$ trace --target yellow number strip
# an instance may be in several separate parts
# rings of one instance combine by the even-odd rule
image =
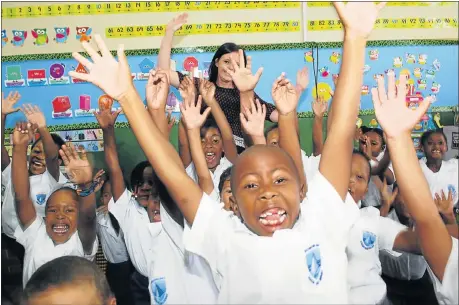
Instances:
[[[387,2],[386,6],[420,6],[441,5],[446,5],[444,4],[448,2],[422,2],[418,1],[402,2],[394,2],[390,1],[388,2]],[[307,3],[308,7],[328,7],[332,6],[332,2],[309,2]],[[374,3],[378,3],[380,2],[376,2]]]
[[[161,12],[192,11],[207,10],[257,9],[286,8],[298,8],[302,4],[299,2],[279,2],[261,1],[257,2],[253,1],[221,1],[217,2],[213,1],[168,1],[164,2],[98,2],[71,4],[58,4],[26,6],[10,8],[1,8],[1,18],[19,18],[80,15],[94,15],[109,14],[132,13]]]
[[[381,18],[376,20],[375,28],[380,29],[419,29],[442,28],[458,28],[457,18],[416,18],[405,18],[391,19]],[[342,28],[341,20],[309,20],[308,23],[308,31],[338,30]]]
[[[189,24],[182,26],[182,28],[176,32],[176,35],[186,36],[187,35],[212,34],[223,34],[246,33],[280,32],[296,32],[300,31],[301,22],[297,20],[291,20],[287,21],[269,21],[261,22],[219,23]],[[165,31],[165,25],[140,25],[138,26],[123,26],[106,28],[105,32],[106,38],[123,38],[136,37],[159,36],[163,36]]]

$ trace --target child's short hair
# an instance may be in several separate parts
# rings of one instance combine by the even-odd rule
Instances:
[[[378,128],[371,128],[363,126],[362,127],[362,134],[365,134],[369,132],[373,132],[377,134],[378,134],[381,139],[381,142],[384,147],[385,145],[384,134],[382,129]]]
[[[371,159],[366,155],[362,152],[358,150],[353,149],[353,154],[362,156],[367,162],[368,164],[369,169],[368,182],[370,181],[371,177],[371,165],[370,161]]]
[[[224,186],[225,181],[229,181],[231,177],[231,174],[232,166],[231,166],[224,170],[220,177],[220,179],[218,187],[219,193],[221,193],[223,189],[223,184]]]
[[[278,129],[279,128],[278,123],[276,123],[272,125],[267,128],[266,129],[264,133],[265,138],[267,139],[269,133],[275,129]]]
[[[35,296],[48,290],[48,289],[58,287],[64,285],[75,284],[79,282],[85,282],[94,286],[101,299],[102,303],[107,303],[109,299],[114,296],[107,281],[104,272],[94,263],[84,258],[75,256],[63,256],[50,261],[38,268],[27,283],[21,297],[21,305],[27,305]]]
[[[429,130],[427,131],[422,134],[420,142],[423,147],[427,142],[427,141],[431,135],[435,134],[439,134],[442,135],[445,140],[445,143],[448,144],[446,136],[443,131],[443,129],[439,128],[441,129]]]
[[[64,183],[66,184],[56,184],[53,188],[49,194],[49,195],[46,200],[45,206],[46,208],[51,199],[53,195],[59,191],[64,191],[62,190],[70,191],[74,197],[77,201],[79,200],[79,196],[75,189],[73,184],[69,183]]]
[[[201,127],[200,132],[200,137],[204,139],[205,135],[209,128],[216,128],[221,135],[221,132],[214,118],[210,116],[209,116]]]
[[[151,167],[151,164],[147,161],[142,161],[135,166],[131,173],[130,182],[131,189],[134,190],[134,188],[142,183],[143,179],[143,173],[146,167]],[[155,177],[154,170],[153,172],[153,173]]]
[[[63,145],[67,144],[66,143],[58,134],[52,133],[51,132],[51,136],[54,142],[59,148],[59,150],[62,146]],[[40,137],[34,141],[31,146],[31,150],[32,149],[43,139]],[[59,160],[63,160],[62,159],[59,153],[58,156]]]

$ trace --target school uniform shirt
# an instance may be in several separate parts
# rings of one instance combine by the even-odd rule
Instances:
[[[368,186],[368,190],[363,200],[363,206],[368,207],[377,207],[381,206],[382,202],[381,201],[381,195],[380,191],[378,187],[373,181],[373,177],[378,178],[374,176],[373,175],[370,179]],[[381,161],[384,156],[385,151],[382,151],[376,158],[379,162]],[[394,178],[395,180],[395,175],[393,169],[391,161],[388,166],[388,168],[394,174]],[[387,187],[389,191],[392,191],[393,187],[394,186],[390,185]]]
[[[216,168],[214,172],[213,172],[209,170],[209,172],[213,181],[214,186],[214,190],[213,191],[210,195],[213,200],[219,203],[220,199],[218,188],[221,174],[228,168],[232,166],[232,164],[226,157],[222,157],[219,164]],[[198,184],[198,178],[195,167],[193,162],[191,162],[189,166],[186,168],[186,172],[190,178]]]
[[[441,305],[453,304],[457,304],[459,296],[458,293],[459,280],[458,279],[459,275],[458,264],[458,239],[452,237],[452,247],[450,255],[444,272],[443,281],[439,281],[433,272],[430,267],[427,268],[431,277],[434,286],[434,290],[437,298],[438,303]]]
[[[437,193],[441,196],[442,189],[447,197],[450,189],[453,195],[453,201],[455,205],[458,201],[458,188],[459,184],[458,169],[458,159],[451,159],[447,161],[443,161],[439,171],[435,173],[428,168],[426,164],[426,158],[422,158],[419,162],[422,170],[424,174],[429,185],[430,190],[432,194],[433,198],[435,198],[435,193]]]
[[[398,252],[394,250],[384,249],[385,250],[380,250],[379,255],[380,260],[382,269],[382,273],[392,278],[402,280],[416,280],[421,279],[424,275],[427,267],[427,263],[422,255],[418,255],[410,253],[404,252]],[[400,223],[395,211],[394,209],[388,214],[388,218]]]
[[[82,243],[80,239],[77,231],[72,235],[68,241],[62,244],[55,245],[53,241],[49,236],[46,230],[46,226],[43,218],[37,215],[34,221],[23,231],[20,225],[17,228],[15,234],[17,242],[24,246],[25,250],[23,273],[23,283],[24,287],[34,272],[42,265],[54,259],[64,256],[76,256],[83,257],[93,262],[98,249],[98,241],[96,237],[90,254],[85,254]]]
[[[306,199],[300,204],[301,212],[297,221],[293,228],[276,231],[271,238],[256,235],[227,211],[221,209],[219,205],[212,201],[208,195],[203,194],[191,231],[185,231],[184,237],[185,249],[202,257],[207,261],[212,271],[214,281],[219,291],[218,304],[345,304],[348,300],[346,242],[350,227],[358,215],[358,209],[355,203],[344,203],[333,187],[321,174],[317,173],[309,188]]]
[[[153,223],[144,220],[140,215],[137,202],[130,197],[130,193],[126,190],[116,203],[112,200],[109,204],[109,210],[118,220],[121,228],[124,232],[125,240],[134,267],[143,275],[149,278],[149,287],[151,304],[214,304],[216,299],[216,292],[204,289],[206,284],[211,282],[210,270],[207,280],[200,275],[205,267],[199,259],[187,256],[184,251],[182,242],[183,228],[173,220],[161,204],[160,210],[161,222]]]
[[[350,287],[349,300],[349,304],[377,304],[385,298],[386,292],[386,287],[385,283],[381,277],[381,264],[379,258],[379,250],[392,250],[395,239],[399,233],[407,228],[399,223],[387,218],[380,216],[379,210],[373,207],[368,207],[360,209],[360,215],[358,219],[351,229],[348,238],[347,252],[348,262],[348,283]],[[353,200],[349,195],[348,200]]]
[[[16,211],[14,192],[12,181],[12,175],[11,167],[12,163],[11,161],[7,168],[2,173],[2,232],[9,237],[14,239],[15,230],[19,225],[19,220]],[[45,208],[47,199],[51,191],[58,183],[47,170],[43,174],[37,175],[29,176],[30,190],[30,197],[33,203],[38,218],[41,218],[45,216]],[[64,175],[60,172],[59,183],[65,183],[67,180]]]
[[[312,155],[309,157],[307,156],[305,151],[301,150],[302,156],[302,160],[307,183],[308,182],[313,180],[315,174],[319,171],[319,165],[321,157],[321,155],[316,156]]]
[[[129,257],[124,240],[124,235],[122,230],[120,229],[118,233],[116,231],[113,226],[108,213],[98,212],[96,216],[97,222],[97,234],[101,243],[102,249],[105,257],[107,261],[113,264],[116,264],[128,261]]]

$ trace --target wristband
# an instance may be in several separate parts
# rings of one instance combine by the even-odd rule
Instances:
[[[95,189],[98,184],[98,182],[97,181],[93,181],[89,187],[83,190],[80,190],[79,195],[79,196],[83,197],[87,197],[88,196],[92,193],[93,193]]]

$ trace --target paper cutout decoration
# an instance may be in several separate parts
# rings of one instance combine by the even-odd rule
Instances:
[[[52,115],[53,118],[68,118],[72,117],[72,112],[71,108],[70,99],[68,96],[58,96],[53,99],[52,104],[53,108]]]
[[[190,57],[186,57],[183,63],[183,67],[186,71],[191,72],[193,69],[198,67],[198,61],[195,57],[189,56]]]
[[[419,54],[418,59],[418,63],[422,65],[426,64],[428,56],[426,55],[428,54]]]
[[[16,47],[22,47],[24,44],[25,40],[27,37],[27,31],[25,31],[13,30],[12,32],[13,36],[11,40],[11,43]]]
[[[361,95],[368,95],[369,93],[369,86],[367,85],[362,85],[361,91]]]
[[[416,62],[416,58],[415,55],[410,53],[406,53],[405,56],[406,63],[410,64],[414,64]]]
[[[46,28],[37,28],[30,31],[35,40],[33,43],[34,45],[38,46],[42,46],[48,44],[49,40]]]
[[[99,109],[102,110],[109,110],[111,109],[113,104],[113,100],[110,96],[105,94],[105,95],[100,96],[98,100]]]
[[[7,34],[6,30],[2,30],[1,33],[1,46],[2,48],[7,44],[8,40]]]
[[[68,76],[64,76],[65,70],[65,65],[62,63],[55,63],[50,66],[49,71],[50,76],[49,79],[49,84],[52,85],[62,85],[69,84],[70,80]]]
[[[414,77],[419,78],[423,77],[422,76],[422,68],[417,67],[413,69],[413,73]]]
[[[209,77],[209,71],[211,64],[211,62],[203,62],[203,78],[208,79]]]
[[[48,85],[48,81],[46,77],[46,70],[44,69],[31,69],[33,70],[28,70],[28,75],[27,82],[28,86],[32,87],[33,86],[39,86]]]
[[[74,110],[75,117],[87,117],[94,116],[95,109],[91,109],[91,97],[88,95],[80,95],[79,100],[79,109]]]
[[[92,32],[92,28],[88,27],[76,27],[76,39],[80,41],[81,42],[85,42],[85,41],[89,43],[91,41],[91,37],[90,35]]]
[[[6,69],[6,74],[5,87],[20,87],[25,86],[25,81],[23,78],[22,71],[21,73],[21,68],[18,64],[14,66],[7,66]]]
[[[363,68],[363,74],[366,75],[371,69],[371,67],[369,65],[365,64]]]
[[[304,53],[304,58],[306,62],[313,62],[313,53],[312,51],[308,51]]]
[[[323,100],[328,102],[331,98],[331,94],[329,93],[333,90],[332,89],[329,84],[321,82],[319,82],[318,84],[317,82],[318,96],[318,97],[323,99]],[[312,98],[315,99],[316,99],[316,86],[313,86],[312,94]]]
[[[332,74],[332,79],[334,83],[337,79],[338,79],[339,75],[340,74]]]
[[[441,91],[440,90],[441,85],[439,83],[433,82],[432,84],[431,91],[432,93],[437,94]]]
[[[416,82],[418,83],[418,90],[425,90],[427,85],[427,81],[424,79],[420,79]]]
[[[369,51],[369,56],[370,60],[378,60],[379,56],[379,51],[376,49],[372,50]]]
[[[439,71],[441,67],[441,65],[440,61],[437,60],[439,59],[435,59],[433,63],[432,62],[432,67],[435,71]]]
[[[319,74],[320,72],[321,77],[325,78],[329,76],[330,72],[329,73],[329,68],[326,66],[323,67],[319,69]]]
[[[149,71],[155,67],[155,66],[154,62],[147,58],[145,58],[139,63],[139,67],[141,72],[137,74],[137,80],[148,80],[149,76]]]
[[[434,121],[436,124],[438,128],[442,128],[444,127],[441,123],[440,121],[441,117],[440,113],[437,112],[434,116]]]
[[[393,67],[397,68],[401,68],[403,66],[403,62],[401,57],[395,57],[393,60]]]
[[[75,72],[81,73],[88,74],[88,73],[84,66],[80,63],[79,62],[76,68],[75,67]],[[85,81],[77,78],[73,78],[73,76],[71,79],[72,83],[76,84],[83,83],[88,83]]]
[[[169,93],[166,104],[166,111],[176,112],[180,112],[179,105],[179,103],[176,96],[172,91],[171,93]]]
[[[66,43],[69,35],[70,33],[70,28],[68,27],[56,27],[54,28],[55,32],[55,36],[54,41],[57,43]]]
[[[429,70],[426,70],[425,77],[428,78],[434,78],[435,76],[435,71],[431,69],[427,69]]]
[[[378,123],[376,119],[372,119],[369,124],[370,127],[374,128],[378,127]]]
[[[341,58],[341,54],[337,52],[332,52],[332,55],[330,56],[330,60],[332,63],[337,64],[340,62]]]

